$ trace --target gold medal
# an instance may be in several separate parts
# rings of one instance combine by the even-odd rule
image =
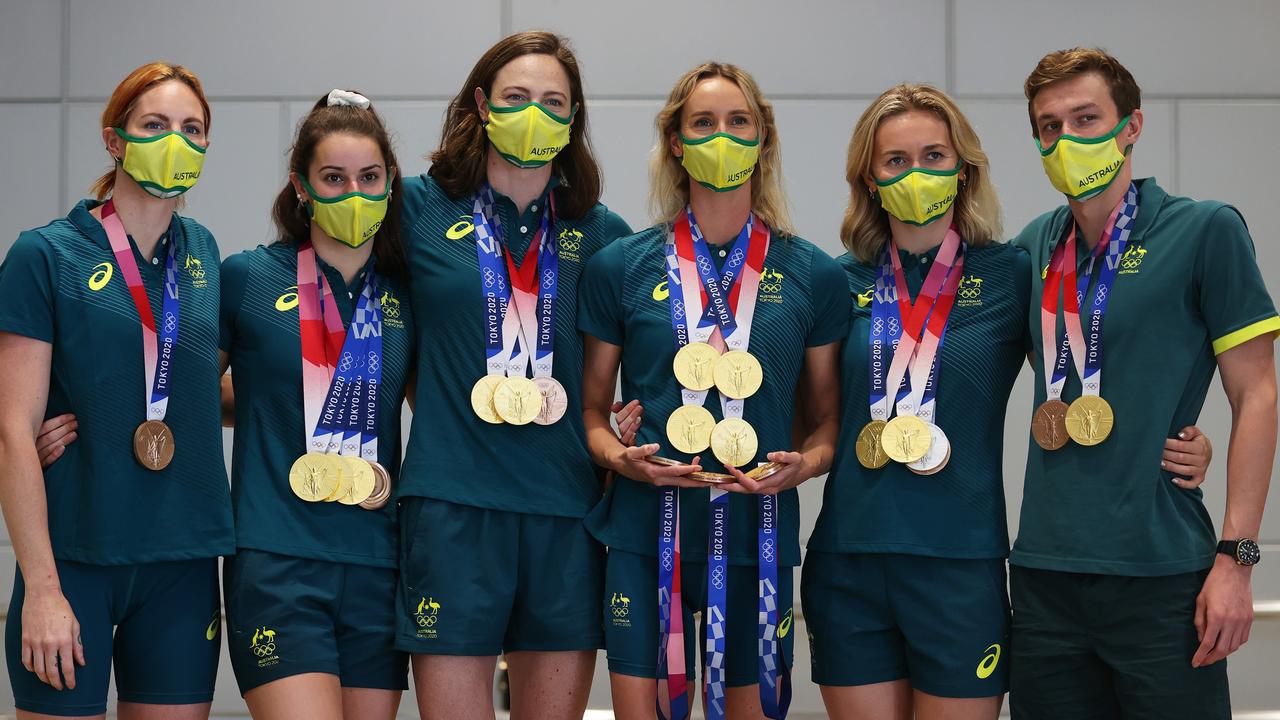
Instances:
[[[542,395],[536,384],[530,379],[523,377],[509,377],[495,388],[493,398],[493,405],[498,414],[505,422],[515,425],[525,425],[533,421],[542,410]]]
[[[931,434],[925,422],[913,415],[898,415],[887,423],[881,434],[881,444],[884,451],[892,460],[905,464],[917,461],[928,452],[931,441]]]
[[[885,452],[881,443],[881,437],[886,425],[884,420],[873,420],[863,427],[857,438],[855,446],[856,454],[860,463],[868,469],[878,469],[887,465],[890,459]]]
[[[746,399],[759,390],[763,379],[763,370],[757,358],[746,351],[730,351],[721,356],[714,369],[715,385],[722,395],[735,399]]]
[[[715,385],[714,369],[722,354],[706,342],[692,342],[685,345],[678,350],[673,361],[673,368],[675,376],[682,386],[690,390],[699,391],[707,390]]]
[[[493,398],[498,385],[504,382],[505,378],[499,375],[486,375],[478,380],[472,388],[470,398],[473,411],[479,418],[488,423],[495,424],[500,424],[504,422],[502,418],[497,412],[494,406]]]
[[[752,469],[744,474],[756,481],[761,481],[776,474],[786,467],[784,463],[767,462]]]
[[[158,471],[167,467],[172,461],[175,448],[171,429],[161,420],[149,420],[139,425],[135,431],[133,438],[133,445],[135,457],[139,463],[149,470]]]
[[[1097,445],[1106,440],[1114,426],[1114,415],[1109,403],[1099,396],[1086,395],[1078,398],[1069,406],[1064,422],[1067,432],[1076,443],[1087,446]]]
[[[345,505],[357,505],[366,500],[372,495],[376,485],[373,469],[367,461],[354,456],[340,456],[344,464],[344,477],[350,478],[348,490],[337,497],[336,501]]]
[[[933,423],[925,422],[930,434],[930,444],[926,453],[918,460],[907,465],[908,469],[919,475],[932,475],[941,471],[949,461],[951,453],[951,447],[948,439],[939,426]]]
[[[289,483],[295,495],[306,502],[320,502],[331,496],[336,490],[341,472],[332,456],[321,453],[308,453],[294,461],[289,474]]]
[[[1068,411],[1068,406],[1059,399],[1051,399],[1041,404],[1033,413],[1032,424],[1032,434],[1037,444],[1046,451],[1054,451],[1063,447],[1070,439],[1065,424]]]
[[[717,484],[732,481],[732,476],[722,473],[700,472],[693,472],[682,477],[711,484]],[[646,461],[665,466],[670,466],[687,465],[684,461],[675,460],[654,455],[646,457]]]
[[[347,458],[334,454],[329,456],[337,470],[337,483],[332,493],[323,500],[326,502],[336,502],[343,496],[347,494],[351,491],[353,482],[351,472],[348,468]]]
[[[727,418],[716,425],[711,436],[711,446],[715,457],[727,466],[741,467],[750,464],[754,459],[758,449],[757,435],[751,425],[739,418]]]
[[[535,377],[533,381],[540,393],[541,401],[539,413],[533,420],[536,425],[550,425],[559,421],[565,414],[568,404],[566,391],[560,382],[549,376]]]
[[[391,480],[389,474],[383,466],[375,462],[370,462],[369,465],[374,474],[375,487],[370,497],[359,504],[363,509],[376,510],[385,506],[392,495]]]
[[[711,444],[712,431],[715,426],[715,419],[706,408],[698,405],[682,405],[667,418],[666,431],[668,439],[676,450],[692,455],[705,451]]]

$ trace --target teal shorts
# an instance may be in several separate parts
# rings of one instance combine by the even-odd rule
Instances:
[[[1156,577],[1129,577],[1049,571],[1013,566],[1011,573],[1014,648],[1010,700],[1014,720],[1164,720],[1168,719],[1225,720],[1232,718],[1226,660],[1201,668],[1191,668],[1191,660],[1199,645],[1194,624],[1195,605],[1208,571]]]
[[[999,696],[1008,691],[1010,620],[1004,559],[969,560],[907,555],[826,553],[809,550],[803,566],[801,595],[811,644],[813,681],[822,686],[857,686],[907,679],[915,690],[943,698],[974,698]]]
[[[98,566],[58,560],[56,565],[62,590],[80,625],[86,665],[75,667],[76,689],[57,691],[22,666],[22,617],[25,587],[21,571],[17,571],[6,625],[5,640],[9,676],[18,710],[60,716],[87,716],[105,714],[110,676],[114,664],[118,701],[165,705],[184,705],[211,702],[222,640],[216,557],[191,560],[120,566]]]
[[[655,679],[659,639],[658,606],[658,573],[656,557],[611,550],[608,554],[605,589],[603,600],[607,657],[610,673]],[[758,636],[758,569],[753,566],[730,565],[728,570],[725,649],[726,653],[726,684],[730,687],[746,687],[759,683]],[[694,613],[705,615],[707,571],[706,562],[681,561],[681,579],[687,677],[694,678],[696,649],[702,649],[701,657],[705,658],[705,624],[694,624]],[[793,667],[793,568],[778,567],[778,637],[783,666]]]
[[[233,668],[241,694],[275,680],[305,673],[336,674],[343,687],[400,690],[407,690],[408,656],[394,649],[394,619],[396,572],[392,569],[301,558],[242,548],[224,566],[229,649]]]
[[[411,496],[400,503],[401,553],[396,646],[409,653],[464,656],[495,656],[504,652],[594,651],[603,645],[599,601],[603,580],[603,547],[589,535],[579,518],[538,515],[488,509]]]

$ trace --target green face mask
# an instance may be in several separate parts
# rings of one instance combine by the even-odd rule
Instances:
[[[903,222],[913,225],[924,226],[945,215],[956,199],[958,187],[958,173],[964,163],[959,163],[953,170],[941,171],[917,167],[886,181],[876,181],[881,202],[886,211]]]
[[[571,124],[577,107],[566,117],[557,116],[540,103],[532,102],[517,106],[495,106],[490,101],[486,132],[490,141],[501,156],[509,162],[521,168],[535,168],[547,164],[569,143]]]
[[[1082,201],[1093,197],[1105,191],[1117,176],[1132,146],[1127,146],[1122,153],[1115,139],[1129,122],[1132,116],[1125,116],[1109,134],[1095,138],[1085,138],[1069,135],[1062,135],[1046,150],[1037,138],[1036,143],[1042,157],[1042,164],[1054,188],[1075,200]]]
[[[374,237],[381,226],[388,209],[390,193],[390,178],[383,194],[375,196],[354,192],[330,198],[320,197],[306,180],[302,179],[302,184],[312,201],[308,206],[309,215],[317,225],[331,237],[353,248],[359,247]]]
[[[149,137],[137,137],[129,135],[121,128],[114,128],[115,133],[127,143],[121,165],[123,170],[148,193],[158,198],[171,198],[182,194],[195,185],[200,176],[207,149],[198,146],[184,133],[173,131]]]
[[[680,135],[684,152],[680,162],[693,180],[708,188],[718,192],[730,191],[746,183],[752,175],[760,153],[759,140],[745,140],[724,132],[718,132],[703,138],[693,139]]]

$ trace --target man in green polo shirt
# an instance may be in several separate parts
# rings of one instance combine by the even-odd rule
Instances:
[[[1014,611],[1011,703],[1014,719],[1143,717],[1213,719],[1231,717],[1225,658],[1245,643],[1252,620],[1251,574],[1276,442],[1276,378],[1272,344],[1280,322],[1264,284],[1244,220],[1234,207],[1168,195],[1152,178],[1133,180],[1132,153],[1143,127],[1139,87],[1116,58],[1096,49],[1077,49],[1046,54],[1026,82],[1030,118],[1049,178],[1069,203],[1034,220],[1015,240],[1032,255],[1033,279],[1029,313],[1037,394],[1019,535],[1011,553],[1011,597]],[[1151,473],[1169,435],[1197,420],[1216,367],[1233,411],[1228,467],[1227,506],[1220,543],[1199,491],[1178,488],[1169,472]]]

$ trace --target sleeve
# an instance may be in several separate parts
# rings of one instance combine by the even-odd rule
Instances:
[[[219,325],[220,349],[230,354],[234,339],[238,312],[246,289],[249,269],[248,257],[247,253],[237,253],[227,258],[221,265]]]
[[[55,330],[54,288],[56,284],[56,264],[51,247],[46,239],[37,232],[24,232],[17,239],[0,265],[0,332],[7,332],[50,343],[54,342]]]
[[[595,254],[587,264],[579,286],[578,329],[582,332],[614,345],[622,346],[625,334],[622,309],[622,286],[625,274],[623,248],[621,243],[614,241]]]
[[[1022,246],[1014,246],[1012,249],[1015,254],[1013,265],[1014,276],[1012,280],[1015,291],[1015,312],[1020,311],[1018,318],[1018,325],[1022,330],[1022,347],[1024,354],[1033,351],[1033,342],[1027,309],[1031,307],[1033,302],[1032,293],[1032,267],[1030,255]]]
[[[811,301],[814,308],[814,318],[806,343],[806,347],[815,347],[846,339],[848,334],[851,312],[851,298],[848,278],[840,265],[823,250],[815,246],[812,253],[810,270],[811,292]]]
[[[1205,230],[1196,264],[1196,279],[1199,307],[1210,337],[1215,355],[1219,355],[1258,336],[1280,332],[1280,320],[1257,263],[1254,246],[1243,218],[1233,206],[1222,206],[1213,213]]]

